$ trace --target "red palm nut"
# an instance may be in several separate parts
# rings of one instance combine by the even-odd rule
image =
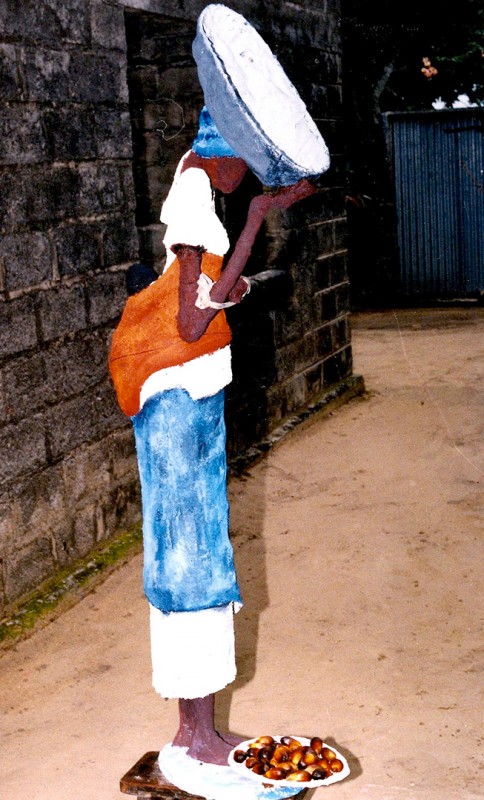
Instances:
[[[330,768],[333,773],[338,773],[342,771],[343,769],[343,764],[341,760],[336,758],[330,762]]]
[[[303,768],[306,766],[314,764],[318,761],[318,757],[315,752],[309,749],[301,758],[301,763],[303,764]]]
[[[284,736],[282,737],[281,738],[281,744],[288,746],[291,744],[291,743],[296,741],[293,737],[289,736]]]
[[[282,745],[278,745],[274,751],[273,755],[273,759],[277,762],[284,762],[288,760],[290,756],[290,751],[288,746]]]
[[[299,748],[294,749],[291,753],[291,762],[295,765],[297,766],[305,754],[305,748],[300,746]]]
[[[297,771],[298,772],[291,773],[286,776],[286,780],[298,782],[306,782],[311,780],[311,776],[309,772],[305,770]]]
[[[334,760],[336,757],[336,753],[329,748],[327,747],[323,747],[322,754],[323,757],[330,761]]]
[[[269,768],[264,774],[265,777],[274,780],[280,780],[286,778],[286,772],[284,769],[273,767]]]
[[[294,739],[292,739],[288,745],[290,751],[292,752],[298,748],[301,748],[303,745],[298,740]],[[286,744],[285,741],[284,744]]]
[[[327,778],[329,775],[331,773],[317,766],[315,766],[314,770],[310,773],[311,775],[312,780],[323,780]],[[309,770],[311,768],[308,768],[308,772]]]
[[[253,743],[255,744],[259,744],[265,746],[269,746],[275,744],[275,740],[272,736],[264,735],[265,736],[261,736]]]
[[[296,771],[296,769],[292,763],[293,762],[281,762],[275,766],[277,766],[277,768],[281,769],[287,774]]]
[[[322,740],[318,737],[313,737],[310,742],[310,746],[313,751],[318,755],[320,755],[322,751],[323,745],[323,744]]]

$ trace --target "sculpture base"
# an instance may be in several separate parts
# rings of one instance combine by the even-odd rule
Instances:
[[[140,800],[205,800],[204,796],[193,794],[177,787],[166,778],[160,769],[158,761],[159,753],[152,751],[147,753],[120,779],[120,791],[125,794],[134,795]],[[298,786],[288,792],[287,788],[280,787],[278,792],[277,788],[269,787],[262,791],[262,795],[266,794],[272,799],[279,794],[280,799],[285,796],[286,800],[302,792],[308,787]],[[256,800],[261,796],[261,785],[254,784],[253,795],[250,791],[246,796],[243,792],[238,797],[248,796]],[[226,790],[227,800],[234,794],[229,785]],[[234,785],[235,793],[240,792],[241,787],[236,785],[237,780]],[[220,797],[220,786],[217,793]]]
[[[152,751],[147,753],[120,779],[120,791],[125,794],[137,796],[138,800],[147,800],[151,798],[155,800],[205,800],[199,796],[188,793],[175,786],[165,778],[158,765],[158,752]]]

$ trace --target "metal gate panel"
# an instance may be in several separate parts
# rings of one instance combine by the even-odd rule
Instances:
[[[429,112],[390,113],[386,115],[388,121],[394,174],[398,245],[400,254],[400,288],[404,294],[415,297],[437,298],[472,295],[484,287],[484,150],[483,145],[484,109]]]

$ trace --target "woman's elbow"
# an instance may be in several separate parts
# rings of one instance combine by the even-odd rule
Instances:
[[[179,334],[182,340],[188,343],[192,343],[198,341],[203,333],[199,326],[192,321],[185,322],[181,322],[178,320],[177,326]]]

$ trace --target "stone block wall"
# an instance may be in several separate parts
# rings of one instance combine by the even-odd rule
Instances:
[[[161,268],[163,257],[159,207],[178,160],[193,139],[202,98],[190,52],[196,18],[206,2],[167,0],[23,0],[21,13],[14,0],[2,0],[0,7],[0,430],[2,461],[0,488],[0,609],[6,608],[63,567],[88,554],[94,545],[140,519],[139,490],[130,423],[119,413],[107,370],[108,342],[125,300],[124,270],[139,258]],[[284,215],[273,214],[259,238],[249,272],[277,268],[280,276],[231,314],[235,379],[226,398],[230,455],[253,445],[286,418],[351,376],[343,175],[339,0],[320,2],[282,2],[276,7],[258,2],[229,3],[256,25],[278,56],[320,126],[332,152],[332,170],[318,182],[318,193]],[[260,186],[249,178],[238,194],[220,206],[229,230],[236,236],[242,209]]]
[[[0,4],[0,373],[0,430],[1,450],[0,517],[0,608],[20,597],[61,568],[89,552],[94,544],[140,515],[138,489],[133,476],[133,449],[129,427],[117,408],[106,367],[110,332],[124,303],[124,268],[138,256],[138,237],[134,219],[131,130],[126,77],[126,54],[123,9],[102,3],[50,0],[40,3],[26,0],[20,5],[6,1]]]

